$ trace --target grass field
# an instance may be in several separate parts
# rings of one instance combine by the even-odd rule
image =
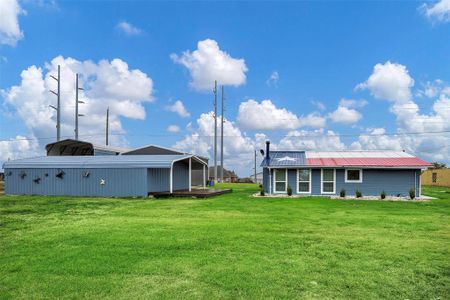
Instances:
[[[424,188],[422,193],[441,198],[428,202],[341,201],[323,198],[271,199],[252,198],[248,196],[257,190],[254,185],[233,185],[234,192],[207,200],[185,199],[152,200],[148,199],[106,199],[92,198],[0,196],[0,298],[268,298],[449,299],[450,293],[450,189],[438,188]]]

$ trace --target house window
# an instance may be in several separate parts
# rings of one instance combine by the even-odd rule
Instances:
[[[321,193],[326,194],[335,194],[335,169],[322,169],[321,176],[322,182],[321,189]]]
[[[438,173],[434,172],[432,174],[432,183],[436,183],[437,181],[437,174]]]
[[[299,169],[298,171],[297,169],[298,193],[310,193],[311,191],[311,170],[309,169]]]
[[[275,192],[286,192],[287,188],[287,169],[274,169],[275,175],[275,185],[274,183]]]
[[[361,183],[362,181],[362,170],[360,169],[346,169],[345,172],[345,182],[352,183]]]

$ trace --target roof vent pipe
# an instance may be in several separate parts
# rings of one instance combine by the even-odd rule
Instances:
[[[270,150],[270,142],[268,139],[266,142],[266,158],[269,159],[270,157],[270,152],[269,154]]]

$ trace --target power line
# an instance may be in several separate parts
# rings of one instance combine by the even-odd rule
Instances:
[[[373,133],[346,134],[322,134],[324,133],[316,134],[292,135],[288,136],[288,135],[275,134],[270,136],[274,137],[291,138],[295,138],[322,137],[330,138],[335,137],[349,137],[372,136],[403,136],[414,135],[443,134],[450,133],[450,130],[446,130],[442,131],[434,131],[414,132],[392,133],[375,134]],[[186,135],[150,134],[137,134],[115,133],[111,133],[108,135],[118,136],[141,137],[145,136],[152,137],[186,137]],[[12,139],[6,139],[0,140],[0,142],[12,142],[25,141],[42,140],[46,140],[53,139],[53,137],[39,137],[37,138],[23,138],[11,140]],[[92,134],[82,135],[83,138],[92,137],[104,136],[104,132],[100,134]],[[247,136],[237,135],[224,135],[224,137],[233,138],[248,138]],[[208,138],[215,137],[212,135],[196,135],[196,137],[201,137]],[[71,138],[71,136],[62,136],[62,138]]]

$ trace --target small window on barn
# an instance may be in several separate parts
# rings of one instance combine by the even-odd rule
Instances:
[[[432,183],[437,183],[437,174],[438,173],[434,172],[432,174]]]
[[[362,181],[362,170],[360,169],[346,169],[345,172],[345,182],[352,183],[361,183]]]

